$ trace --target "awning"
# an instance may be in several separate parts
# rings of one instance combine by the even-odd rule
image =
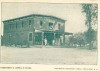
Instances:
[[[35,32],[43,32],[40,30],[35,30]]]
[[[50,33],[54,33],[67,35],[73,35],[73,33],[65,32],[58,31],[48,30],[35,30],[35,32],[41,32]]]

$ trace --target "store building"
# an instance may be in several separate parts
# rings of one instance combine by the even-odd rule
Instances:
[[[25,16],[12,19],[3,21],[4,25],[3,37],[2,39],[3,45],[7,46],[8,45],[22,45],[20,46],[27,45],[31,46],[34,45],[64,45],[65,39],[65,35],[72,35],[72,33],[66,33],[65,30],[65,23],[66,21],[60,18],[52,16],[43,15],[35,14],[31,14],[33,15],[29,15]]]

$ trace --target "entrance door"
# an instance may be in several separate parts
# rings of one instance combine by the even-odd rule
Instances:
[[[33,33],[31,31],[28,36],[28,40],[30,46],[31,45],[33,44]]]
[[[42,45],[42,33],[35,33],[35,44],[38,45]]]
[[[54,39],[54,33],[44,33],[44,35],[47,40],[47,44],[50,45],[54,45],[52,43]]]

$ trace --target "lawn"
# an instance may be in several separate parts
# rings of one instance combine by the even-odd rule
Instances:
[[[76,48],[55,48],[52,46],[53,47],[48,47],[48,48],[44,46],[43,48],[36,48],[36,46],[29,48],[24,48],[8,47],[4,47],[3,45],[2,49],[1,53],[2,53],[1,59],[1,63],[6,64],[4,63],[9,64],[46,64],[57,65],[55,64],[59,65],[57,64],[61,65],[59,64],[74,65],[93,65],[97,64],[97,50],[91,50]]]

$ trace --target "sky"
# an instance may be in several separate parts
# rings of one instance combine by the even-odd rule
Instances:
[[[60,4],[54,3],[2,3],[2,21],[15,18],[28,15],[33,14],[38,14],[49,15],[58,17],[63,19],[66,20],[65,27],[65,32],[69,32],[74,33],[82,32],[86,30],[85,20],[85,16],[82,12],[82,10],[80,4],[62,4],[58,3]],[[0,27],[2,27],[1,25]]]

